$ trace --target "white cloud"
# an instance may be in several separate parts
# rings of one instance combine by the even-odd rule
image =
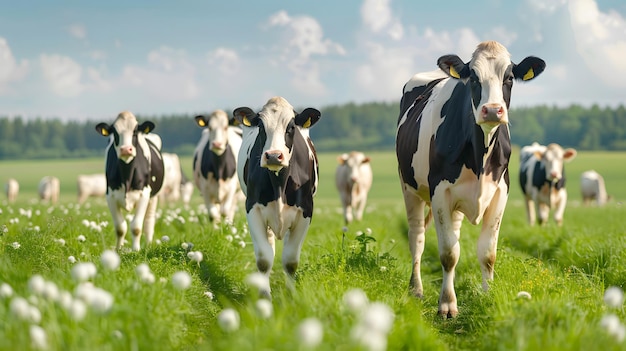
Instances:
[[[494,40],[500,43],[506,47],[511,46],[516,40],[518,36],[517,33],[511,31],[508,27],[502,26],[498,26],[491,29],[486,35],[488,40]]]
[[[384,33],[394,40],[401,40],[404,36],[404,29],[400,21],[394,18],[391,8],[389,6],[391,0],[365,0],[361,8],[361,18],[367,29],[374,33]]]
[[[6,39],[0,37],[0,95],[9,89],[10,83],[15,82],[23,78],[27,74],[29,67],[28,61],[22,61],[19,64],[13,55],[12,51]]]
[[[589,68],[607,84],[614,87],[626,87],[626,66],[623,62],[626,55],[626,20],[616,12],[602,13],[594,0],[571,0],[568,7],[573,34],[576,42],[577,50]]]
[[[58,95],[64,97],[73,97],[78,95],[85,89],[81,83],[82,67],[75,61],[68,57],[54,54],[52,55],[42,54],[40,57],[40,64],[44,78],[53,92]]]
[[[87,37],[87,33],[86,29],[83,25],[79,24],[73,24],[67,28],[69,34],[73,37],[79,39],[84,39]]]
[[[241,68],[241,60],[237,52],[231,49],[225,48],[220,47],[208,53],[208,63],[217,67],[220,73],[229,76],[231,76],[239,72]]]

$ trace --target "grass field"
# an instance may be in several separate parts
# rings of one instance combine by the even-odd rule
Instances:
[[[280,263],[280,241],[271,281],[273,313],[269,317],[258,314],[256,292],[245,281],[256,269],[251,241],[245,232],[245,219],[239,214],[234,227],[214,229],[207,223],[199,195],[195,194],[191,205],[161,204],[155,238],[170,237],[137,253],[122,251],[120,268],[109,271],[101,260],[102,252],[115,246],[115,235],[104,199],[91,199],[83,206],[76,205],[76,174],[101,172],[104,160],[30,161],[0,162],[0,182],[15,176],[21,183],[19,202],[9,205],[2,196],[0,207],[0,263],[0,282],[12,286],[11,296],[0,286],[0,350],[37,349],[38,328],[31,331],[32,324],[42,328],[48,350],[366,350],[377,333],[357,334],[356,329],[364,315],[351,311],[343,300],[345,293],[357,287],[365,292],[370,302],[381,302],[394,312],[393,325],[384,337],[388,350],[625,350],[624,337],[626,315],[620,302],[618,308],[607,305],[603,299],[606,288],[626,283],[626,224],[622,202],[626,198],[625,153],[581,153],[567,166],[569,201],[563,226],[528,227],[525,220],[517,174],[517,153],[512,154],[510,198],[501,230],[495,278],[488,293],[483,293],[475,246],[480,227],[464,223],[461,238],[461,259],[457,267],[456,286],[460,315],[452,321],[437,317],[437,302],[442,278],[433,227],[428,230],[422,270],[425,297],[419,301],[408,294],[410,260],[406,238],[406,221],[397,177],[395,153],[370,153],[375,179],[364,221],[351,224],[344,234],[338,197],[333,184],[336,154],[320,154],[320,185],[313,222],[304,245],[295,291],[286,287]],[[39,290],[35,274],[76,302],[83,288],[71,275],[78,263],[93,262],[98,272],[89,280],[114,300],[112,304],[90,300],[84,317],[47,289]],[[612,202],[604,208],[579,206],[578,178],[582,170],[595,169],[604,176]],[[45,175],[55,175],[61,179],[61,202],[57,205],[40,204],[36,198],[37,182]],[[220,327],[220,312],[233,308],[240,318],[238,330],[226,331]],[[323,333],[320,345],[312,346],[315,328],[302,326],[309,317],[320,321]],[[179,271],[187,272],[192,278],[189,289],[177,289],[171,278]],[[154,276],[154,283],[137,275],[136,267],[146,262]],[[21,297],[25,298],[32,313],[21,314],[16,302]],[[204,260],[197,263],[188,257],[188,251],[202,251]],[[186,175],[191,176],[190,159],[183,158]],[[521,290],[530,293],[530,299],[516,297]],[[384,316],[376,316],[374,320],[380,323]],[[79,262],[69,262],[70,255]]]

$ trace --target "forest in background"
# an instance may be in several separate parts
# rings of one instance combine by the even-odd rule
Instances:
[[[626,108],[622,105],[615,108],[594,106],[587,108],[575,104],[566,108],[542,106],[515,108],[510,111],[511,140],[514,145],[523,146],[536,141],[543,144],[556,143],[581,150],[626,150]],[[109,139],[100,136],[95,130],[95,125],[100,121],[63,121],[59,119],[32,119],[0,117],[0,159],[38,159],[90,157],[102,155]],[[350,103],[321,108],[322,118],[309,132],[319,152],[342,152],[353,150],[390,150],[394,148],[394,143],[399,103],[374,102],[361,104]],[[152,120],[156,125],[155,131],[163,138],[163,151],[191,156],[202,131],[195,123],[193,115],[170,115],[152,116],[136,115],[139,121]]]

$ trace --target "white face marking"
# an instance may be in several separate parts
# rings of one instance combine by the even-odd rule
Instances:
[[[133,136],[138,124],[136,118],[132,113],[126,111],[121,113],[120,113],[113,124],[113,126],[119,137],[117,145],[114,145],[118,158],[126,163],[130,163],[136,155],[136,149],[133,145]]]
[[[285,135],[290,122],[294,119],[295,115],[293,107],[284,99],[280,97],[276,97],[269,100],[259,113],[259,118],[261,118],[266,134],[267,139],[263,149],[263,154],[269,151],[282,153],[282,160],[281,165],[277,165],[267,166],[267,161],[265,157],[261,157],[261,166],[266,167],[273,171],[277,172],[284,167],[288,167],[291,156],[286,144]]]
[[[209,148],[215,153],[219,156],[225,152],[228,141],[228,130],[229,122],[227,114],[223,110],[218,110],[213,112],[209,118],[207,129],[209,130]]]

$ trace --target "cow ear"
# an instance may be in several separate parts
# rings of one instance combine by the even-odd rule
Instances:
[[[369,157],[365,157],[362,162],[363,163],[368,163],[370,162],[370,158]]]
[[[110,126],[106,123],[98,123],[95,128],[98,133],[105,137],[110,135]]]
[[[346,153],[344,153],[337,157],[338,164],[342,165],[346,162],[348,158],[348,154]]]
[[[194,118],[197,125],[202,128],[208,125],[208,119],[206,118],[202,115],[199,115]]]
[[[527,81],[531,80],[541,74],[544,70],[546,66],[545,61],[537,57],[529,56],[513,67],[513,73],[515,78],[520,80]]]
[[[437,63],[438,67],[451,77],[458,79],[464,79],[469,77],[470,71],[468,65],[463,62],[457,55],[444,55],[438,59]]]
[[[138,126],[138,130],[145,134],[147,134],[154,130],[155,126],[155,124],[154,123],[150,121],[147,121]]]
[[[247,107],[238,107],[233,112],[233,118],[237,120],[241,124],[248,127],[256,126],[258,123],[258,119],[255,114],[253,110]]]
[[[230,118],[229,117],[228,123],[229,121],[229,126],[240,126],[241,124],[234,116]]]
[[[321,115],[320,111],[316,109],[312,108],[307,108],[299,114],[295,116],[295,123],[300,126],[304,128],[309,128],[315,124],[320,119]]]
[[[576,150],[572,148],[569,148],[564,150],[564,157],[563,155],[564,160],[569,162],[575,158],[577,154],[577,152]]]

